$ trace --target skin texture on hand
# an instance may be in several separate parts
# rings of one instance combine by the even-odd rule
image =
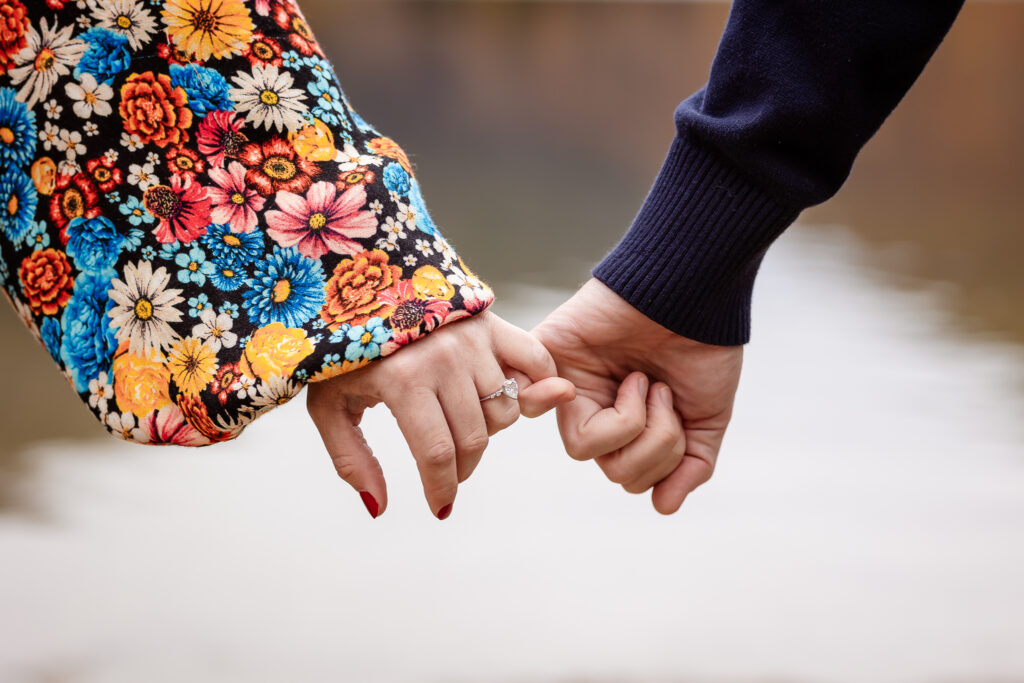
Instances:
[[[742,365],[742,346],[728,347],[707,345],[679,336],[643,315],[601,282],[593,278],[532,331],[546,347],[554,358],[560,376],[576,385],[577,398],[558,407],[558,424],[567,453],[576,460],[594,459],[609,479],[634,494],[652,490],[652,502],[657,511],[667,515],[677,511],[688,494],[711,477],[731,414]]]
[[[430,509],[441,520],[450,514],[459,484],[470,476],[487,448],[489,436],[513,424],[521,414],[533,418],[576,396],[571,382],[558,377],[550,353],[531,335],[486,310],[477,316],[442,327],[391,356],[359,370],[308,386],[307,407],[340,477],[358,491],[373,518],[387,507],[387,491],[382,469],[358,427],[365,409],[383,401],[394,415],[416,461]],[[515,377],[520,387],[518,402],[504,396],[481,403],[480,398],[500,388],[506,377]]]

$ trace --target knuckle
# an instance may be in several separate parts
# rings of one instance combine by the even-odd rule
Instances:
[[[333,459],[333,463],[340,478],[346,481],[349,481],[354,478],[358,471],[358,466],[351,459],[338,457],[340,458]]]
[[[455,458],[456,450],[453,443],[450,440],[444,439],[435,442],[429,445],[424,449],[422,458],[424,465],[434,468],[438,468],[446,466]]]
[[[602,462],[600,466],[606,477],[612,482],[617,484],[624,485],[633,479],[635,475],[628,466],[622,462],[620,458],[616,457]]]
[[[475,456],[482,454],[488,446],[489,438],[485,432],[481,431],[475,431],[460,439],[458,446],[458,450],[460,454]]]
[[[631,494],[641,494],[649,490],[651,486],[645,482],[630,482],[632,483],[623,484],[622,487],[625,491]]]
[[[563,444],[566,451],[570,458],[579,461],[584,461],[590,459],[585,450],[584,445],[578,437],[570,435],[563,437]]]

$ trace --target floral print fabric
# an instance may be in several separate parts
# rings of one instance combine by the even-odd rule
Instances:
[[[360,368],[447,323],[484,310],[492,300],[492,292],[465,267],[431,221],[407,155],[356,115],[297,6],[287,0],[0,0],[0,283],[21,316],[98,419],[116,436],[149,444],[204,445],[233,438],[259,414],[292,398],[306,381],[319,381]]]

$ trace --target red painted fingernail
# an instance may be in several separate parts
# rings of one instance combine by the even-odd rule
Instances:
[[[367,510],[373,519],[377,518],[379,511],[379,505],[375,498],[370,493],[362,490],[359,494]]]
[[[441,508],[437,513],[437,517],[439,520],[443,520],[447,519],[450,515],[453,507],[453,503],[449,503]]]

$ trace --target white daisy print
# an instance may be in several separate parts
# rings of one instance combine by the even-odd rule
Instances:
[[[378,216],[383,212],[383,205],[381,201],[376,199],[369,203],[368,209]]]
[[[233,318],[228,314],[224,313],[218,314],[212,309],[205,309],[200,316],[201,322],[193,327],[192,335],[202,340],[215,352],[219,352],[222,347],[230,348],[235,346],[238,338],[236,334],[230,331],[233,325]]]
[[[255,379],[244,374],[238,375],[238,383],[239,389],[237,393],[237,399],[255,398],[257,391],[257,385]]]
[[[252,405],[259,411],[267,410],[271,408],[288,402],[301,390],[302,385],[292,381],[287,377],[275,375],[260,382],[257,386],[257,394]]]
[[[336,161],[339,165],[339,170],[343,172],[351,171],[361,166],[378,165],[382,162],[381,157],[367,154],[362,154],[350,143],[346,143],[341,151],[340,149],[336,157]]]
[[[63,110],[63,106],[54,99],[51,99],[44,104],[44,108],[47,118],[51,118],[53,119],[58,118]]]
[[[397,206],[398,212],[396,217],[398,221],[402,222],[411,230],[415,230],[417,226],[416,224],[417,212],[410,205],[400,202],[396,202]]]
[[[125,36],[132,50],[139,50],[142,46],[150,41],[150,36],[156,33],[156,22],[151,13],[136,0],[108,0],[97,4],[92,8],[92,13],[97,22],[97,26]]]
[[[60,76],[71,74],[71,67],[77,64],[88,46],[85,42],[71,37],[75,25],[71,24],[59,30],[55,19],[51,29],[44,17],[40,22],[41,33],[32,25],[27,36],[27,45],[13,57],[16,67],[10,70],[12,84],[23,84],[17,95],[17,99],[23,102],[30,108],[47,97]]]
[[[89,121],[91,122],[87,122],[83,125],[83,129],[87,136],[93,136],[97,135],[99,131],[99,127],[96,123]]]
[[[68,161],[74,162],[79,154],[84,155],[86,152],[86,147],[82,142],[82,136],[80,132],[66,129],[61,129],[59,133],[57,149],[66,152]]]
[[[135,152],[143,146],[140,138],[135,134],[130,134],[123,132],[121,138],[120,143],[130,151]]]
[[[111,148],[106,151],[103,156],[105,160],[112,164],[116,162],[119,156],[118,150]]]
[[[385,220],[384,224],[382,228],[387,235],[387,239],[390,241],[396,241],[399,239],[405,238],[407,235],[405,231],[406,225],[400,221],[389,215]]]
[[[459,293],[466,302],[471,305],[475,302],[481,300],[489,300],[491,296],[490,291],[482,281],[469,271],[465,269],[464,265],[460,260],[460,267],[452,265],[451,272],[445,277],[451,284],[459,289]]]
[[[65,93],[74,103],[72,109],[79,118],[88,119],[94,112],[98,116],[109,116],[112,112],[112,108],[109,102],[113,96],[113,88],[107,84],[98,84],[94,76],[87,73],[82,75],[81,82],[70,82],[65,85]]]
[[[97,378],[92,379],[88,385],[90,394],[88,402],[90,407],[98,409],[101,414],[106,414],[108,410],[108,401],[114,397],[113,387],[106,372],[100,372]]]
[[[239,72],[231,79],[238,87],[230,89],[230,97],[236,104],[237,112],[246,112],[246,122],[259,126],[263,126],[268,130],[275,128],[280,132],[285,129],[297,130],[303,126],[303,116],[308,110],[304,100],[306,96],[303,90],[293,88],[294,80],[289,73],[279,71],[277,66],[270,65],[266,67],[254,66],[251,73]]]
[[[73,175],[79,172],[81,168],[77,161],[66,158],[58,162],[58,171],[59,175]]]
[[[105,423],[109,431],[114,435],[125,440],[145,443],[150,440],[150,434],[137,426],[135,417],[131,412],[119,413],[115,411],[107,414]]]
[[[412,254],[408,254],[403,257],[403,262],[407,267],[411,267],[415,266],[417,262],[416,257]]]
[[[39,138],[42,143],[44,150],[48,151],[55,147],[59,144],[59,140],[60,128],[54,124],[48,121],[47,120],[44,124],[43,130],[39,132]]]
[[[153,164],[149,163],[143,164],[129,164],[129,174],[127,178],[129,184],[138,186],[140,190],[144,191],[153,186],[160,184],[160,179],[155,174],[155,169]]]
[[[163,266],[153,272],[151,262],[143,260],[135,264],[126,264],[123,274],[124,282],[117,278],[112,281],[112,288],[109,292],[110,297],[117,305],[107,313],[112,319],[110,325],[116,329],[115,335],[119,342],[129,341],[129,352],[141,356],[146,356],[152,352],[168,348],[179,338],[169,323],[182,320],[182,313],[175,306],[184,301],[180,289],[168,288],[171,276]]]
[[[417,239],[415,245],[416,250],[417,250],[423,254],[423,256],[428,257],[432,255],[433,251],[430,244],[427,240],[421,239]]]

